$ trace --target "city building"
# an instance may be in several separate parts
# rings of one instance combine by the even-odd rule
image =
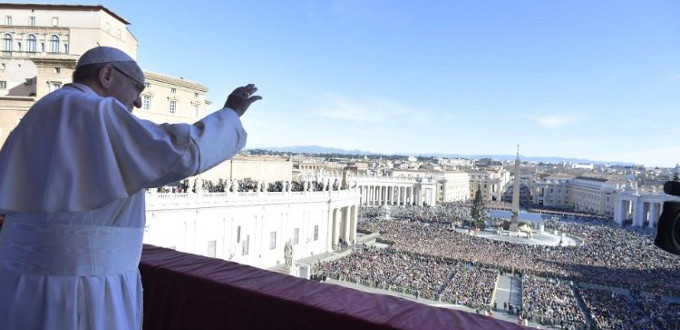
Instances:
[[[134,109],[135,115],[141,118],[147,119],[157,123],[191,123],[195,122],[208,114],[208,107],[212,103],[205,98],[208,88],[195,82],[149,71],[144,71],[146,79],[146,89],[141,93],[142,107],[139,109]]]
[[[549,176],[541,180],[535,180],[530,184],[533,197],[533,203],[540,206],[577,212],[587,213],[600,216],[613,217],[616,197],[622,190],[624,183],[623,181],[615,178],[608,178],[582,175],[577,177],[564,175],[560,176]],[[637,187],[636,181],[629,183]]]
[[[531,185],[533,200],[534,204],[542,207],[562,209],[570,208],[569,200],[569,181],[575,177],[571,176],[560,176],[556,175],[554,176],[549,176],[542,180],[535,180]]]
[[[4,143],[7,137],[32,105],[40,98],[70,82],[78,58],[87,50],[98,45],[116,47],[136,58],[138,41],[126,27],[131,23],[101,5],[73,5],[11,4],[5,3],[0,5],[3,14],[0,31],[3,41],[0,57],[0,143]],[[206,115],[210,104],[205,97],[208,90],[205,86],[187,80],[153,72],[145,71],[146,87],[142,95],[142,108],[134,110],[137,116],[159,123],[193,122]]]
[[[620,183],[604,178],[580,176],[569,181],[569,205],[574,211],[612,217],[614,213],[614,196]]]
[[[445,203],[462,201],[466,201],[469,197],[468,193],[471,182],[469,173],[463,172],[442,172],[441,175],[436,176],[437,182],[437,203]]]
[[[501,201],[503,194],[506,190],[508,185],[511,181],[510,173],[501,167],[496,168],[495,170],[481,171],[468,171],[469,179],[469,185],[468,198],[473,199],[478,189],[481,190],[483,200],[488,201]]]
[[[447,158],[438,158],[438,163],[443,166],[457,168],[468,168],[473,166],[474,162],[470,159],[458,158],[451,159]]]
[[[175,249],[180,251],[233,261],[266,269],[281,265],[284,261],[284,247],[289,241],[293,249],[293,261],[332,251],[338,248],[340,238],[351,244],[355,242],[359,199],[356,189],[332,191],[312,191],[197,193],[147,193],[145,243]]]
[[[87,50],[98,45],[115,47],[124,51],[134,58],[136,57],[138,41],[127,28],[128,21],[102,6],[19,4],[2,3],[0,8],[3,12],[0,23],[0,35],[2,39],[2,48],[0,54],[0,143],[4,143],[7,137],[31,106],[41,97],[71,81],[71,76],[79,56]]]

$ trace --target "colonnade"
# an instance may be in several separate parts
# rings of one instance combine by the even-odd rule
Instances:
[[[415,186],[377,185],[359,185],[360,195],[360,205],[364,205],[368,206],[375,205],[390,205],[394,206],[417,205],[422,206],[423,202],[422,198],[420,198],[420,191],[419,187]]]
[[[680,202],[679,198],[662,193],[622,193],[617,196],[614,206],[614,221],[621,226],[627,220],[632,219],[632,225],[638,227],[643,227],[646,223],[648,228],[656,228],[661,214],[664,202],[671,201]]]
[[[337,249],[341,238],[350,245],[353,245],[356,241],[356,233],[358,214],[357,205],[351,205],[353,206],[348,206],[333,208],[329,210],[329,220],[327,234],[327,243],[326,250],[329,251]]]

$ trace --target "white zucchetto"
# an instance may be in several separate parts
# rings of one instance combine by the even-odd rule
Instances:
[[[76,65],[76,68],[87,65],[93,64],[97,64],[115,62],[134,62],[136,61],[124,52],[116,48],[103,46],[98,46],[87,51],[81,56]]]

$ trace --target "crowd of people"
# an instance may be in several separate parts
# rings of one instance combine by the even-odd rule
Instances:
[[[441,300],[455,303],[473,308],[479,310],[485,310],[489,309],[499,273],[498,270],[482,269],[468,265],[465,267],[457,267],[451,279],[445,287],[441,294]]]
[[[433,300],[439,292],[441,286],[445,284],[451,272],[451,263],[445,261],[441,258],[404,253],[391,249],[369,248],[358,250],[346,257],[317,265],[315,272],[319,274],[323,274],[330,278],[359,283],[378,288],[401,292]]]
[[[583,246],[541,246],[509,243],[472,236],[452,230],[451,225],[444,222],[434,222],[414,221],[396,218],[392,220],[376,218],[359,220],[358,229],[365,232],[381,232],[381,238],[390,242],[399,250],[421,254],[439,256],[469,262],[480,263],[497,269],[508,270],[515,269],[523,273],[551,277],[557,277],[580,282],[586,282],[649,292],[658,295],[680,295],[680,265],[677,261],[678,257],[670,255],[654,247],[651,236],[646,235],[616,227],[609,226],[562,223],[557,221],[546,221],[545,226],[548,231],[556,230],[576,236],[584,240]]]
[[[414,254],[388,248],[381,248],[369,247],[364,249],[360,249],[346,257],[329,262],[320,263],[315,266],[315,274],[335,279],[358,283],[382,289],[400,292],[421,298],[451,302],[482,310],[488,310],[498,274],[497,271],[483,269],[467,264],[444,258]]]
[[[644,314],[642,310],[637,307],[635,302],[630,296],[623,294],[610,291],[590,288],[580,288],[579,292],[584,303],[590,313],[590,316],[596,326],[601,329],[627,328],[644,329],[655,329],[655,326],[651,318]]]
[[[526,317],[541,317],[555,324],[576,324],[585,322],[584,315],[579,311],[569,282],[601,285],[633,293],[640,292],[653,297],[680,296],[680,265],[678,258],[657,249],[653,244],[653,231],[646,229],[623,228],[594,219],[567,222],[554,220],[544,221],[545,229],[550,232],[554,230],[580,238],[585,243],[580,246],[541,246],[511,243],[482,238],[455,231],[452,224],[465,219],[469,213],[465,204],[433,208],[411,207],[372,208],[364,209],[362,215],[373,215],[359,220],[358,230],[367,233],[379,232],[381,240],[391,246],[392,250],[411,255],[428,256],[463,265],[475,265],[475,269],[493,269],[506,272],[516,271],[523,274],[557,279],[561,285],[529,279],[525,288],[525,294],[533,296],[523,303]],[[678,305],[670,304],[657,299],[645,302],[644,307],[655,312],[648,318],[659,324],[675,325],[680,317]],[[441,299],[456,303],[469,301],[476,305],[480,300],[475,300],[477,287],[462,285],[454,289],[456,283],[467,280],[449,281],[440,292]],[[609,302],[605,299],[591,318],[598,323],[598,315],[616,315],[617,305],[612,301],[611,310],[607,308]],[[622,322],[638,322],[645,319],[643,312],[643,317],[637,318],[633,315],[625,315]],[[628,308],[636,307],[639,311],[640,302],[634,298],[627,298]],[[470,282],[483,283],[487,280],[483,274],[476,274]],[[385,212],[390,212],[389,217],[385,217]],[[596,298],[589,298],[593,303]],[[349,271],[346,276],[354,273]]]
[[[638,300],[643,311],[647,315],[651,318],[657,321],[659,326],[663,329],[680,329],[680,304],[672,304],[663,300],[658,297],[648,296],[640,296]]]
[[[524,276],[522,280],[522,305],[526,316],[529,320],[536,321],[543,324],[558,325],[562,326],[574,324],[586,325],[586,321],[584,316],[578,305],[577,301],[571,286],[568,282],[553,280],[548,280],[537,278],[530,276]]]

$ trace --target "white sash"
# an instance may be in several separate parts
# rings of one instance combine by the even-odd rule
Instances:
[[[60,276],[85,276],[115,274],[133,271],[137,270],[141,256],[143,233],[143,228],[92,226],[82,225],[38,224],[7,217],[0,233],[0,264],[4,269],[25,274]]]

